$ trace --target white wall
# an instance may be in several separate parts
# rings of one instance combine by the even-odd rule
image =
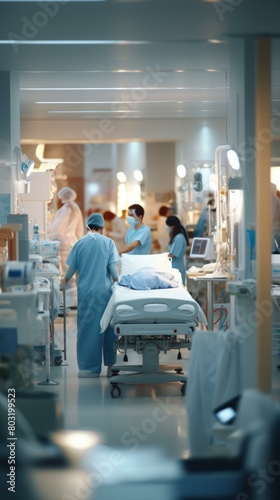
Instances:
[[[90,207],[94,210],[98,208],[105,210],[109,209],[115,212],[115,199],[116,183],[115,179],[116,161],[116,154],[117,144],[99,144],[87,144],[83,145],[84,157],[85,197],[85,208],[87,211]]]
[[[178,141],[176,147],[176,165],[181,163],[188,167],[192,167],[194,162],[214,161],[215,155],[215,149],[220,145],[228,143],[227,142],[225,121],[222,119],[204,119],[200,120],[194,119],[184,124],[181,130],[181,137]]]
[[[159,193],[174,192],[175,186],[175,142],[161,143],[156,142],[154,143],[147,143],[146,150],[146,165],[147,170],[146,183],[146,192],[149,193],[151,192],[156,194]]]
[[[223,143],[226,139],[225,134],[226,128],[224,119],[204,119],[144,120],[131,120],[127,119],[111,120],[64,121],[62,120],[58,122],[53,120],[43,121],[38,120],[34,121],[27,121],[23,120],[21,123],[21,144],[42,142],[42,138],[45,143],[93,143],[134,142],[185,141],[191,154],[190,158],[195,159],[197,154],[207,156],[210,152],[207,146],[207,141],[216,141],[216,138]],[[198,131],[204,127],[209,127],[209,134]],[[194,144],[194,140],[199,142]]]
[[[177,191],[181,182],[176,175],[176,166],[181,162],[187,167],[187,175],[184,181],[192,183],[194,162],[214,161],[215,150],[219,145],[227,143],[225,119],[204,119],[150,120],[121,120],[71,121],[59,122],[59,129],[56,121],[47,121],[21,122],[21,144],[29,144],[39,142],[43,136],[45,143],[84,143],[84,163],[86,184],[85,189],[85,208],[87,209],[93,192],[97,190],[96,205],[100,205],[105,209],[116,210],[117,196],[117,187],[116,174],[120,169],[128,176],[128,182],[132,182],[133,170],[138,169],[144,172],[144,191],[150,195],[146,198],[149,204],[156,194]],[[149,197],[153,190],[153,198]],[[154,206],[150,209],[154,213]],[[108,171],[111,170],[111,176]]]

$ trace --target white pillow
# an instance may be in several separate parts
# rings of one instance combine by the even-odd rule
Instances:
[[[152,267],[158,271],[165,272],[170,272],[172,269],[172,260],[168,257],[168,253],[157,254],[137,255],[122,254],[121,259],[121,276],[129,274],[130,275],[136,272],[140,269],[144,267]]]

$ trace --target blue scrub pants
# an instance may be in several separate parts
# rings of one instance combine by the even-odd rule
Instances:
[[[116,351],[114,347],[114,343],[117,339],[113,327],[109,326],[103,333],[98,333],[92,332],[91,336],[87,334],[86,340],[83,335],[84,334],[78,335],[77,344],[77,358],[79,369],[90,371],[100,374],[102,369],[102,353],[103,355],[103,361],[105,366],[113,366],[116,362]]]

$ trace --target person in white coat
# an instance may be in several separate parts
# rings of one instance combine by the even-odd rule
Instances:
[[[58,240],[60,243],[58,252],[61,260],[61,269],[64,276],[68,268],[66,264],[66,260],[69,253],[74,244],[84,235],[84,220],[81,210],[75,201],[77,194],[71,187],[64,187],[58,191],[58,196],[62,203],[62,207],[57,212],[49,229],[49,238],[52,240]],[[77,295],[75,282],[73,279],[72,282],[66,289],[66,307],[77,307]]]

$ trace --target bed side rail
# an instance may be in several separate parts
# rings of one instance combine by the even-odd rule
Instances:
[[[134,321],[138,319],[140,320],[149,319],[153,321],[157,321],[169,319],[185,322],[189,321],[194,323],[198,318],[198,305],[193,301],[185,301],[173,298],[163,299],[164,298],[159,299],[155,298],[151,299],[144,298],[140,298],[136,300],[128,300],[119,302],[114,306],[112,315],[114,323],[116,323],[133,320]]]

